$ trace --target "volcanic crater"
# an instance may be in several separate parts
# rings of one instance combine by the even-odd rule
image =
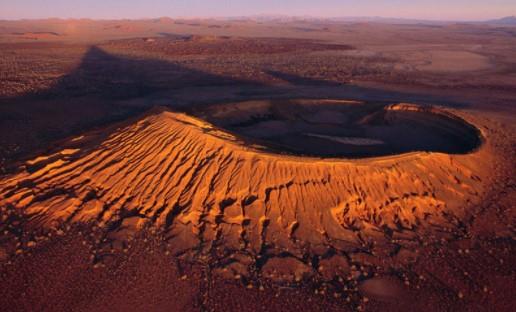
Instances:
[[[435,108],[406,104],[367,103],[356,101],[320,99],[282,99],[278,100],[262,100],[212,105],[193,113],[198,116],[232,133],[253,144],[257,144],[277,153],[328,158],[336,157],[351,158],[360,158],[393,155],[416,151],[439,152],[451,154],[466,154],[478,148],[481,143],[480,133],[475,127],[457,116]]]
[[[446,110],[409,104],[373,104],[350,101],[324,100],[287,100],[276,105],[274,101],[257,101],[206,106],[188,114],[157,108],[140,117],[74,138],[62,144],[57,151],[27,161],[14,173],[0,179],[0,205],[22,211],[31,226],[38,228],[63,228],[70,224],[91,224],[106,231],[101,241],[110,250],[115,249],[143,229],[152,228],[162,233],[170,252],[181,259],[192,260],[209,257],[215,271],[223,275],[256,276],[274,280],[299,280],[316,275],[330,280],[355,264],[366,265],[360,258],[368,255],[391,261],[413,242],[458,229],[470,206],[482,200],[485,179],[489,176],[490,150],[481,146],[480,132],[468,122]],[[375,155],[364,159],[347,159]]]

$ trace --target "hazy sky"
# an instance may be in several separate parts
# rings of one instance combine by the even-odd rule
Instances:
[[[215,17],[266,14],[301,15],[342,17],[349,16],[374,16],[450,20],[478,20],[496,18],[511,15],[516,15],[516,0],[357,0],[318,0],[314,1],[302,0],[142,0],[0,0],[0,19],[39,18],[53,17],[72,18],[80,18],[84,17],[104,19],[119,18],[139,18],[169,16],[174,17]]]

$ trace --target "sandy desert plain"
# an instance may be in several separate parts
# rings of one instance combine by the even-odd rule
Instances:
[[[407,24],[281,19],[186,20],[164,18],[149,20],[68,20],[0,21],[0,311],[513,311],[516,302],[515,241],[516,27],[466,23]]]

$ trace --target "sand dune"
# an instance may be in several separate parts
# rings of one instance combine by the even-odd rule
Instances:
[[[0,180],[0,204],[22,209],[29,216],[33,226],[55,227],[62,223],[95,221],[109,230],[108,241],[125,240],[146,225],[166,232],[173,250],[184,257],[211,253],[222,248],[243,255],[237,262],[241,267],[236,270],[234,261],[227,265],[240,274],[248,274],[250,267],[257,268],[272,278],[280,278],[271,273],[282,267],[287,273],[280,276],[295,278],[314,273],[306,255],[327,255],[324,261],[348,263],[343,253],[353,255],[358,250],[372,252],[393,252],[395,240],[412,238],[455,226],[456,222],[466,214],[468,206],[480,200],[483,190],[482,180],[489,172],[489,158],[484,148],[468,155],[454,155],[421,152],[361,160],[317,159],[273,154],[247,147],[233,135],[197,118],[164,110],[156,110],[137,120],[119,124],[100,133],[112,132],[108,137],[90,133],[70,141],[61,152],[39,157],[26,163],[19,172]]]

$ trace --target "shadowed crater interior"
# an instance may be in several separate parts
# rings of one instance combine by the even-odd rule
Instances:
[[[193,113],[217,126],[231,132],[245,140],[265,147],[272,152],[306,156],[327,157],[344,157],[355,158],[390,155],[416,151],[429,151],[456,154],[469,153],[481,144],[480,132],[476,128],[455,115],[433,107],[408,104],[367,103],[342,100],[298,100],[265,100],[211,105]]]

